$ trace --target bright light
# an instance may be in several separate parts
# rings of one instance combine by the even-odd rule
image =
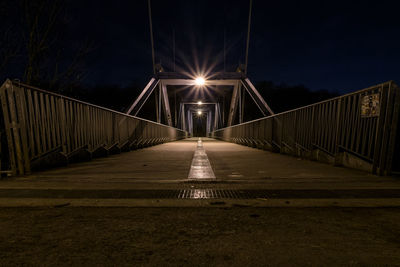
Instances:
[[[202,114],[202,111],[199,110],[198,112],[197,110],[197,114],[200,115]]]
[[[198,105],[202,105],[203,104],[202,101],[198,101],[197,103]]]
[[[195,80],[195,84],[199,86],[203,86],[205,83],[205,79],[202,77],[197,77]]]

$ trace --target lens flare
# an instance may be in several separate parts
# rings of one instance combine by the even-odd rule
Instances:
[[[203,86],[205,83],[205,79],[202,77],[197,77],[195,80],[195,84],[199,86]]]

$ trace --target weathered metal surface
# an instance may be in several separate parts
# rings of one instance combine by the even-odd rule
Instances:
[[[110,190],[106,189],[92,190],[82,190],[76,189],[72,190],[60,189],[0,189],[0,198],[56,198],[77,199],[81,198],[92,199],[105,199],[109,198],[114,199],[260,199],[264,200],[273,199],[340,199],[362,199],[385,198],[387,199],[400,198],[400,189],[337,189],[333,190],[309,189],[302,189],[298,190],[294,189],[246,189],[238,190],[205,188],[200,188],[198,189],[138,189],[118,190],[114,189]]]
[[[207,76],[211,77],[211,80],[235,80],[245,78],[244,73],[238,72],[213,72],[208,74]],[[193,75],[187,73],[177,72],[160,72],[156,74],[156,75],[158,79],[164,79],[162,80],[171,79],[193,79]]]
[[[358,158],[364,162],[363,169],[369,164],[368,170],[381,175],[389,175],[394,165],[400,151],[395,150],[395,145],[400,142],[397,132],[399,122],[400,96],[400,89],[394,82],[390,81],[346,95],[260,119],[221,129],[213,132],[212,137],[241,144],[322,161],[334,164],[341,165],[343,157],[346,153]],[[362,106],[366,96],[369,100],[369,95],[375,95],[371,104],[371,109],[375,104],[374,111],[370,110],[368,117],[362,113]]]
[[[232,95],[230,107],[228,113],[228,127],[233,125],[234,123],[235,114],[236,114],[238,106],[239,96],[239,83],[237,82],[234,87]]]
[[[126,114],[130,115],[131,114],[135,116],[139,113],[140,110],[151,94],[159,83],[159,80],[157,80],[154,78],[152,78],[146,86],[139,96],[132,104],[128,109],[126,112]]]
[[[206,153],[203,146],[201,139],[202,138],[199,138],[196,150],[195,150],[191,166],[188,177],[188,179],[214,179],[216,178],[214,173],[212,169]]]
[[[170,108],[169,99],[166,85],[165,84],[161,82],[161,88],[162,100],[164,112],[165,117],[168,125],[171,126],[172,126],[172,120]]]
[[[272,110],[258,91],[248,78],[244,78],[246,79],[241,80],[241,83],[252,98],[253,100],[259,108],[263,115],[265,116],[269,115],[273,115],[274,113]]]
[[[9,167],[14,174],[22,175],[31,172],[31,164],[38,166],[53,165],[48,161],[51,159],[76,157],[77,151],[87,154],[92,154],[102,148],[109,152],[105,154],[119,153],[124,150],[158,144],[164,142],[171,141],[187,137],[187,133],[181,130],[94,105],[29,86],[7,80],[0,89],[0,93],[5,131],[7,135],[8,147],[2,147],[2,155],[8,154]],[[62,153],[62,157],[54,155]]]

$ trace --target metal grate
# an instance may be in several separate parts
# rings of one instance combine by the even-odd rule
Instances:
[[[193,189],[152,190],[148,189],[142,190],[58,190],[54,189],[44,190],[16,189],[0,189],[0,198],[87,198],[91,199],[98,198],[104,199],[108,198],[115,199],[254,199],[261,198],[272,199],[270,198],[280,199],[295,198],[293,199],[330,198],[400,198],[400,189],[372,189],[328,190],[243,190],[209,189]]]

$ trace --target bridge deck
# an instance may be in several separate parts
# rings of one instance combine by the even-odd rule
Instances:
[[[400,183],[394,177],[381,177],[356,170],[332,166],[325,164],[269,152],[203,137],[203,145],[217,179],[204,182],[193,180],[187,180],[198,138],[192,138],[183,140],[93,160],[89,162],[73,164],[67,167],[38,172],[28,176],[3,180],[0,184],[0,189],[20,188],[33,189],[170,189],[195,188],[234,189],[322,189],[326,190],[341,189],[400,189]]]

